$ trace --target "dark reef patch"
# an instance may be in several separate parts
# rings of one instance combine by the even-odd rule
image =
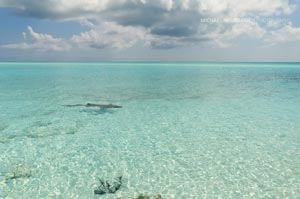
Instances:
[[[114,193],[119,190],[122,184],[122,176],[120,176],[116,178],[113,182],[108,182],[106,179],[105,181],[99,178],[100,185],[94,190],[94,194],[101,195],[109,193]]]

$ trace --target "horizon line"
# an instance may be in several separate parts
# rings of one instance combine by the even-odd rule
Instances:
[[[254,63],[283,63],[300,64],[300,61],[0,61],[0,63],[245,63],[249,64]]]

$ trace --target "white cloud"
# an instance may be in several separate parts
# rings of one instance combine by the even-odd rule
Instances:
[[[28,26],[27,30],[28,34],[24,32],[22,34],[24,38],[25,42],[12,44],[3,45],[0,47],[4,48],[15,49],[19,49],[24,50],[31,49],[39,51],[62,51],[66,50],[70,48],[70,45],[62,39],[60,38],[56,38],[48,34],[44,34],[38,33],[33,30],[31,26]],[[26,41],[27,40],[27,36],[31,36],[28,39],[30,41]]]
[[[107,47],[122,49],[131,47],[137,43],[137,42],[142,41],[147,39],[148,35],[145,29],[140,27],[139,28],[133,27],[127,27],[123,26],[110,22],[106,22],[102,24],[89,31],[83,32],[78,35],[73,35],[70,40],[70,42],[79,46],[84,46],[86,45],[93,48],[97,48],[101,49]]]
[[[160,8],[166,11],[177,10],[190,10],[194,11],[196,10],[202,14],[207,13],[225,13],[230,16],[241,17],[251,14],[269,15],[278,14],[290,14],[295,8],[295,4],[290,4],[288,0],[250,0],[246,1],[234,0],[42,0],[44,1],[36,0],[28,0],[24,1],[14,0],[0,0],[0,6],[5,7],[13,7],[18,9],[18,13],[35,17],[50,18],[77,18],[88,17],[97,18],[100,14],[111,11],[112,12],[124,8],[129,7],[135,10],[143,7],[154,8],[152,7]]]
[[[231,29],[222,34],[214,35],[213,36],[212,40],[214,40],[217,46],[226,48],[227,47],[231,46],[231,42],[236,39],[240,37],[244,36],[248,38],[259,39],[263,38],[266,33],[266,30],[259,26],[257,23],[253,22],[248,22],[246,23],[237,23],[232,25]]]
[[[300,41],[300,27],[294,27],[290,24],[287,25],[281,28],[270,32],[268,36],[269,37],[266,37],[264,41],[268,44],[271,45],[273,45],[281,43],[285,43],[289,42]]]
[[[289,1],[285,0],[251,0],[244,2],[246,1],[233,0],[228,1],[230,2],[229,7],[231,11],[235,16],[240,17],[246,16],[250,14],[251,15],[267,16],[276,15],[286,15],[290,14],[295,10],[296,6],[293,4],[289,4]]]
[[[96,25],[87,19],[79,19],[79,23],[83,26],[90,27],[88,28],[92,28]]]
[[[129,48],[139,43],[155,48],[170,48],[189,45],[196,45],[205,42],[210,42],[216,46],[223,47],[228,47],[238,38],[243,36],[260,40],[269,43],[281,43],[299,39],[298,29],[291,25],[284,27],[283,23],[270,23],[262,24],[256,21],[232,23],[201,23],[201,19],[206,18],[217,18],[221,19],[228,18],[234,19],[234,18],[287,16],[295,11],[296,6],[287,0],[250,0],[246,1],[234,0],[42,0],[28,0],[24,1],[14,0],[0,0],[0,7],[12,7],[17,15],[56,20],[73,20],[84,26],[88,27],[90,30],[74,35],[67,39],[57,38],[50,35],[34,32],[31,27],[28,27],[28,34],[23,34],[25,42],[17,44],[10,44],[1,46],[7,48],[24,49],[33,49],[41,51],[61,51],[73,48],[89,47],[101,49],[106,47],[120,49]]]

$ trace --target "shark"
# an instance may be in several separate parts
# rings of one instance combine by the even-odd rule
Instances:
[[[89,103],[85,104],[80,104],[68,105],[64,105],[62,106],[69,107],[81,107],[79,106],[86,107],[96,107],[102,109],[117,108],[122,108],[122,106],[111,104],[98,104]]]

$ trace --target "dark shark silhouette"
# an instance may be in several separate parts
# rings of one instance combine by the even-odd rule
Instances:
[[[76,107],[80,106],[87,107],[97,107],[101,109],[116,108],[122,108],[122,106],[110,104],[98,104],[89,103],[85,104],[79,104],[69,105],[65,105],[63,106],[70,107]]]

